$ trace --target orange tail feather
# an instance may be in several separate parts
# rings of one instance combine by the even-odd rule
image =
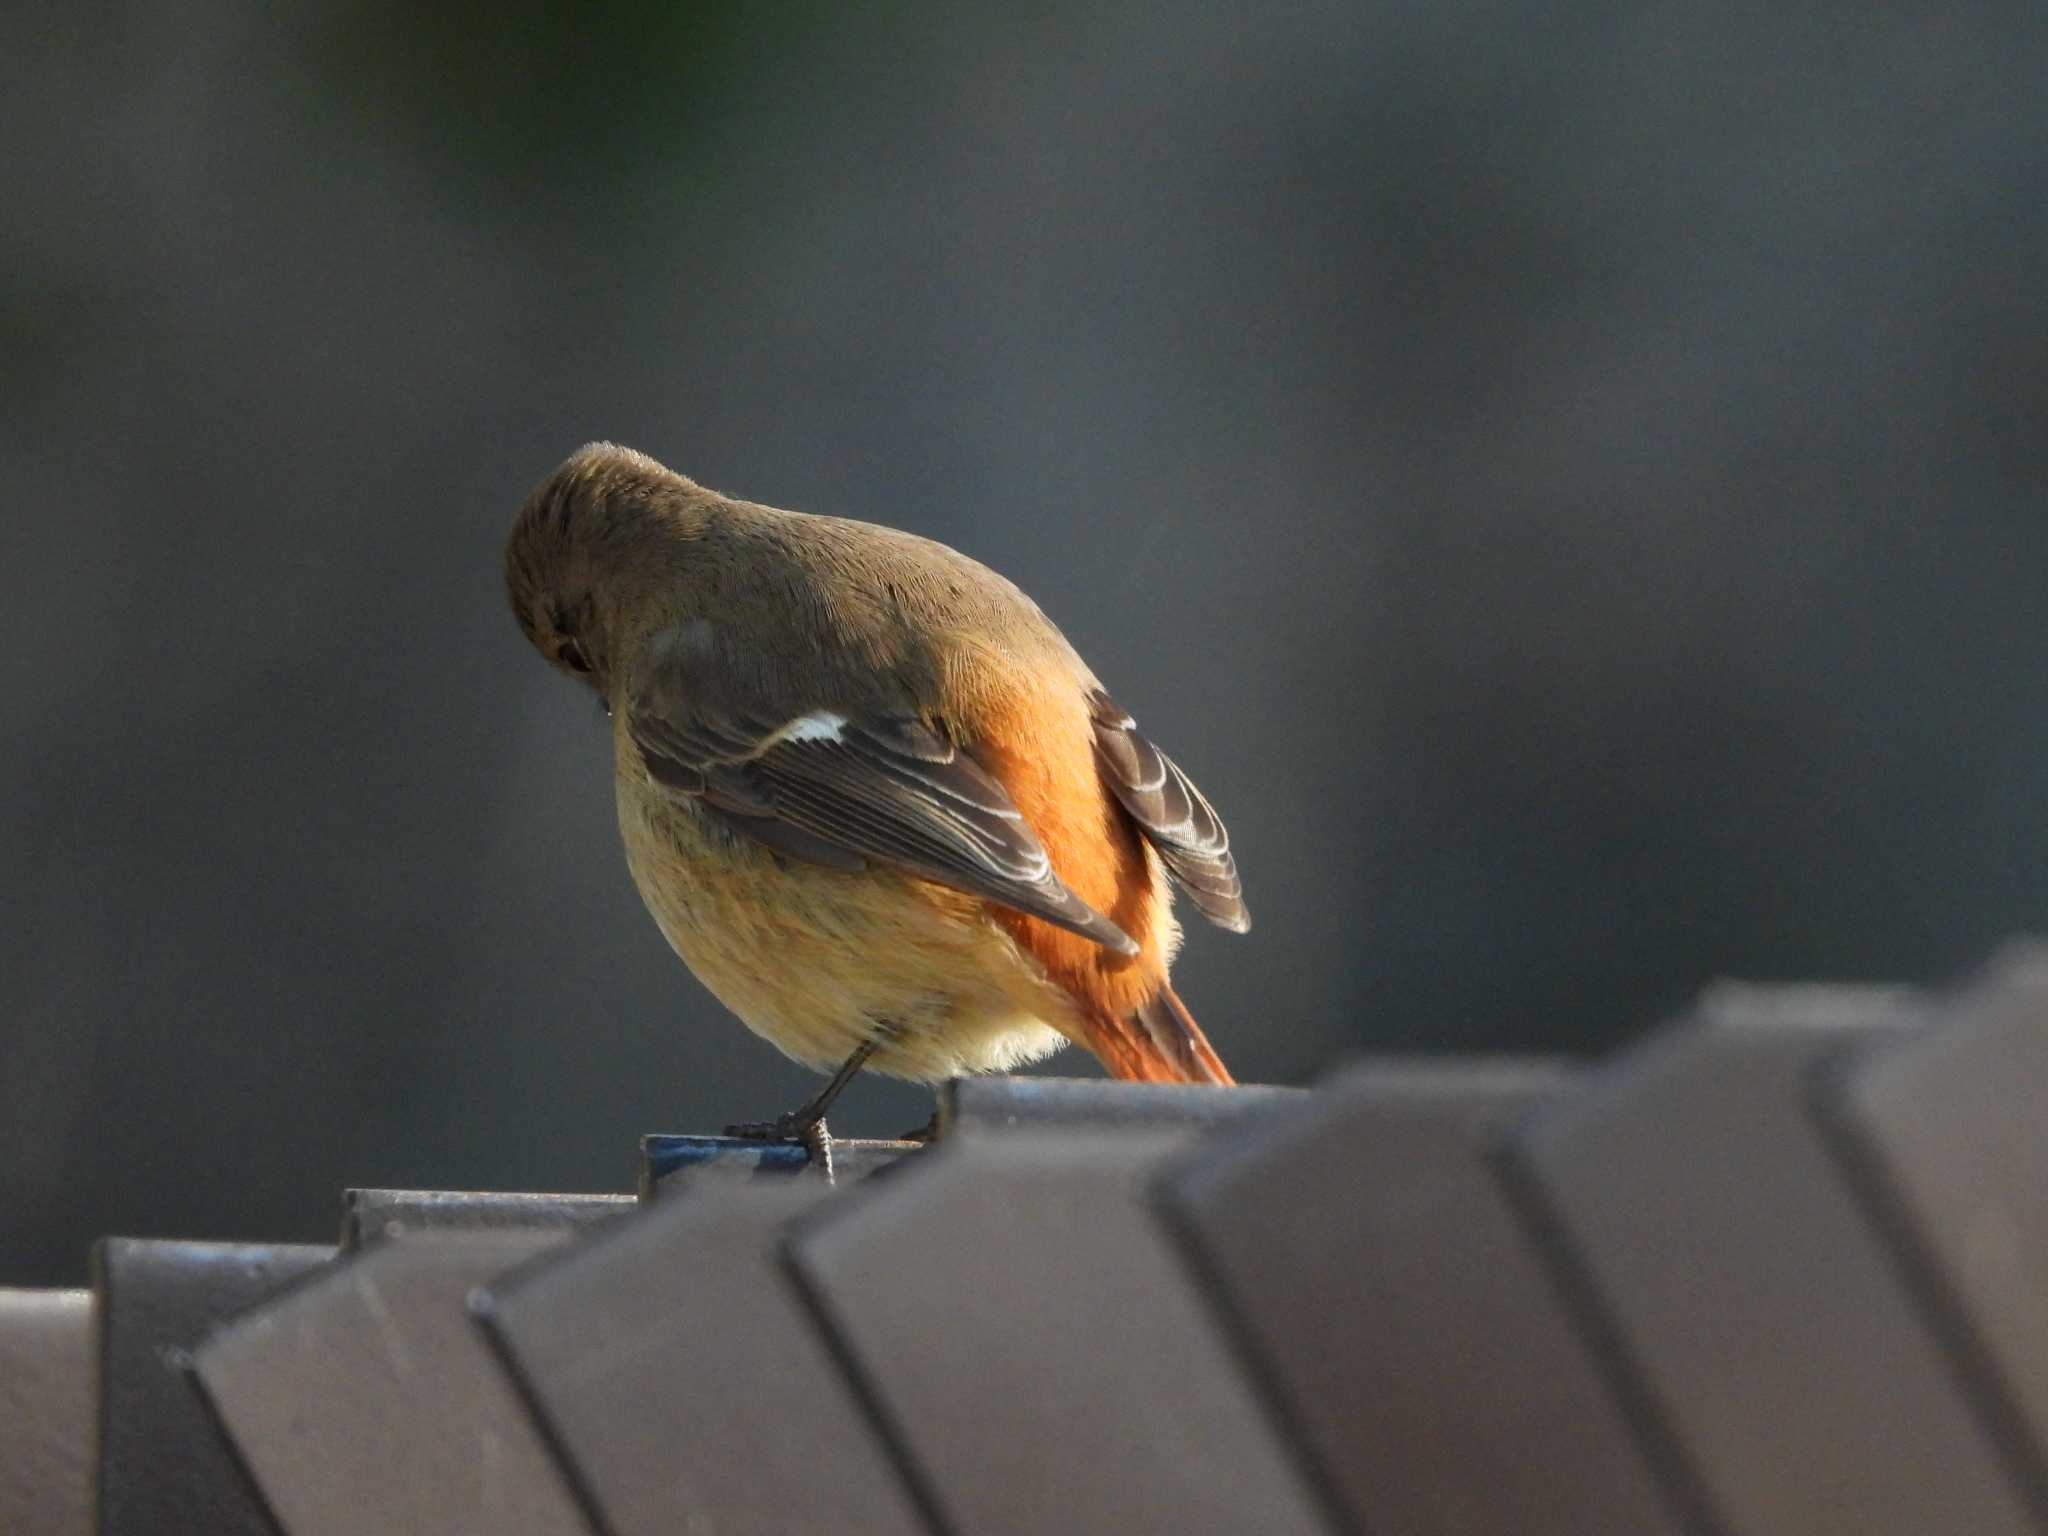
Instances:
[[[1142,1082],[1232,1085],[1235,1081],[1184,1004],[1169,986],[1162,985],[1156,997],[1124,1017],[1095,1014],[1088,1046],[1115,1079]]]

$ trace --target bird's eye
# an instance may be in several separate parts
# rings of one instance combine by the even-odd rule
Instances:
[[[578,642],[572,638],[561,642],[556,653],[556,658],[562,665],[579,674],[588,674],[592,669],[589,661]]]

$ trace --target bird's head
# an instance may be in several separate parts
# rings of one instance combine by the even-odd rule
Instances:
[[[504,570],[512,612],[526,638],[551,664],[594,689],[608,703],[617,671],[631,663],[630,650],[648,616],[648,596],[658,590],[678,545],[688,539],[696,504],[708,493],[643,454],[608,443],[592,443],[572,454],[528,496],[515,518],[505,549]]]

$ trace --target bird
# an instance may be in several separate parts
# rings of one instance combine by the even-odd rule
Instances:
[[[616,812],[630,876],[663,937],[705,987],[752,1032],[829,1080],[798,1110],[727,1132],[776,1139],[815,1138],[836,1095],[862,1068],[919,1083],[1010,1069],[1076,1043],[1120,1081],[1230,1085],[1234,1079],[1168,978],[1182,936],[1172,909],[1175,889],[1209,922],[1242,933],[1251,923],[1225,824],[1184,771],[1143,733],[1039,607],[1007,578],[942,543],[877,524],[782,510],[715,493],[637,451],[600,441],[573,452],[519,506],[503,552],[507,593],[522,634],[549,663],[595,693],[612,725]]]

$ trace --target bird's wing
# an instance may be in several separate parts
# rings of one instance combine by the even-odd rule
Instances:
[[[1121,928],[1073,894],[1055,873],[1043,846],[1001,784],[961,749],[914,715],[821,706],[795,713],[720,701],[717,688],[693,687],[684,646],[655,644],[630,681],[626,725],[656,785],[717,811],[737,830],[799,861],[850,870],[880,863],[1012,908],[1124,953],[1136,954],[1139,946]]]
[[[1097,756],[1112,792],[1158,852],[1169,873],[1206,919],[1233,932],[1247,932],[1251,922],[1225,827],[1211,805],[1182,770],[1135,727],[1134,719],[1099,689],[1090,695]]]

